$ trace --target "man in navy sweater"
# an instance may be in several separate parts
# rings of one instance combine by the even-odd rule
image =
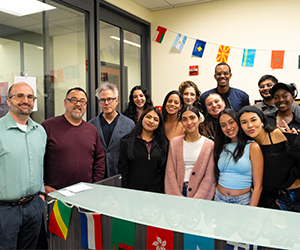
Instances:
[[[207,112],[205,104],[205,100],[208,95],[212,93],[217,93],[221,96],[224,101],[226,106],[224,107],[229,108],[230,108],[236,111],[236,112],[240,110],[243,106],[249,105],[249,98],[248,94],[243,91],[229,86],[229,82],[232,75],[230,66],[226,63],[220,63],[215,67],[215,71],[214,78],[216,79],[217,83],[217,87],[213,89],[209,90],[205,92],[200,96],[200,101],[205,115]]]

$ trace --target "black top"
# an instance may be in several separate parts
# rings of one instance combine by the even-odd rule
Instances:
[[[277,123],[276,117],[278,113],[278,109],[277,111],[266,115],[268,121],[270,126],[272,127],[276,127]],[[288,124],[289,128],[291,128],[300,129],[300,118],[298,117],[292,112],[293,114],[293,120]]]
[[[299,169],[299,165],[296,158],[293,156],[287,148],[287,140],[279,143],[273,144],[271,137],[269,132],[269,136],[271,143],[270,145],[260,145],[264,158],[263,188],[263,191],[260,199],[259,206],[263,207],[272,208],[276,208],[274,195],[275,195],[276,190],[283,190],[289,187],[294,183],[297,178],[300,178]]]
[[[109,145],[110,139],[116,124],[119,117],[119,112],[118,114],[113,121],[109,124],[103,116],[103,113],[101,113],[100,116],[100,121],[103,132],[105,143],[106,141],[106,145]]]
[[[133,152],[134,160],[129,159],[127,152],[128,138],[121,138],[120,145],[120,156],[118,165],[119,173],[122,174],[122,186],[128,188],[140,190],[145,191],[149,191],[153,192],[164,193],[164,181],[166,165],[166,159],[163,163],[161,160],[162,158],[167,159],[167,157],[162,157],[161,147],[154,137],[149,156],[147,148],[144,141],[140,138],[136,138],[135,140]]]

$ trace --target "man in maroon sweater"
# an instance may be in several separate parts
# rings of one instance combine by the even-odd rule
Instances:
[[[104,176],[105,166],[104,152],[97,129],[93,125],[82,120],[82,118],[86,111],[87,101],[87,95],[83,89],[77,87],[69,90],[64,101],[65,111],[63,115],[47,119],[42,124],[47,133],[47,143],[44,161],[44,176],[45,190],[47,194],[54,191],[79,182],[96,182],[102,180]]]

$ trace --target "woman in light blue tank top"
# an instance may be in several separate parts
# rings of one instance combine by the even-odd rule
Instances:
[[[238,204],[245,205],[257,206],[262,190],[263,164],[263,156],[259,145],[255,142],[247,140],[245,135],[239,129],[237,117],[235,111],[230,109],[224,109],[219,115],[217,120],[214,152],[215,168],[215,175],[218,182],[214,199],[216,201]],[[253,191],[251,195],[251,192],[252,183],[253,185]]]

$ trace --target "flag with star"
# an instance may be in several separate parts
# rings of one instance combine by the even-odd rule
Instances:
[[[251,67],[253,67],[254,63],[254,62],[256,51],[255,49],[244,49],[242,62],[242,66]]]
[[[187,36],[184,36],[179,33],[178,34],[173,44],[173,48],[174,47],[180,51],[182,51],[183,48],[186,42],[187,38]]]
[[[271,68],[274,69],[281,69],[283,68],[284,56],[284,52],[286,51],[272,51],[271,60]]]
[[[196,56],[202,58],[204,51],[206,43],[205,41],[199,40],[197,39],[195,43],[194,48],[192,54],[194,56]]]
[[[188,234],[184,234],[184,249],[187,250],[195,250],[214,249],[214,239],[195,235]]]
[[[254,245],[242,243],[233,242],[227,241],[226,250],[260,250],[263,248],[260,246]]]
[[[164,36],[167,30],[166,28],[159,26],[158,26],[156,30],[156,32],[153,40],[159,43],[162,43]]]
[[[220,45],[219,48],[217,55],[216,62],[223,62],[227,63],[228,58],[230,51],[231,47],[230,46]]]

